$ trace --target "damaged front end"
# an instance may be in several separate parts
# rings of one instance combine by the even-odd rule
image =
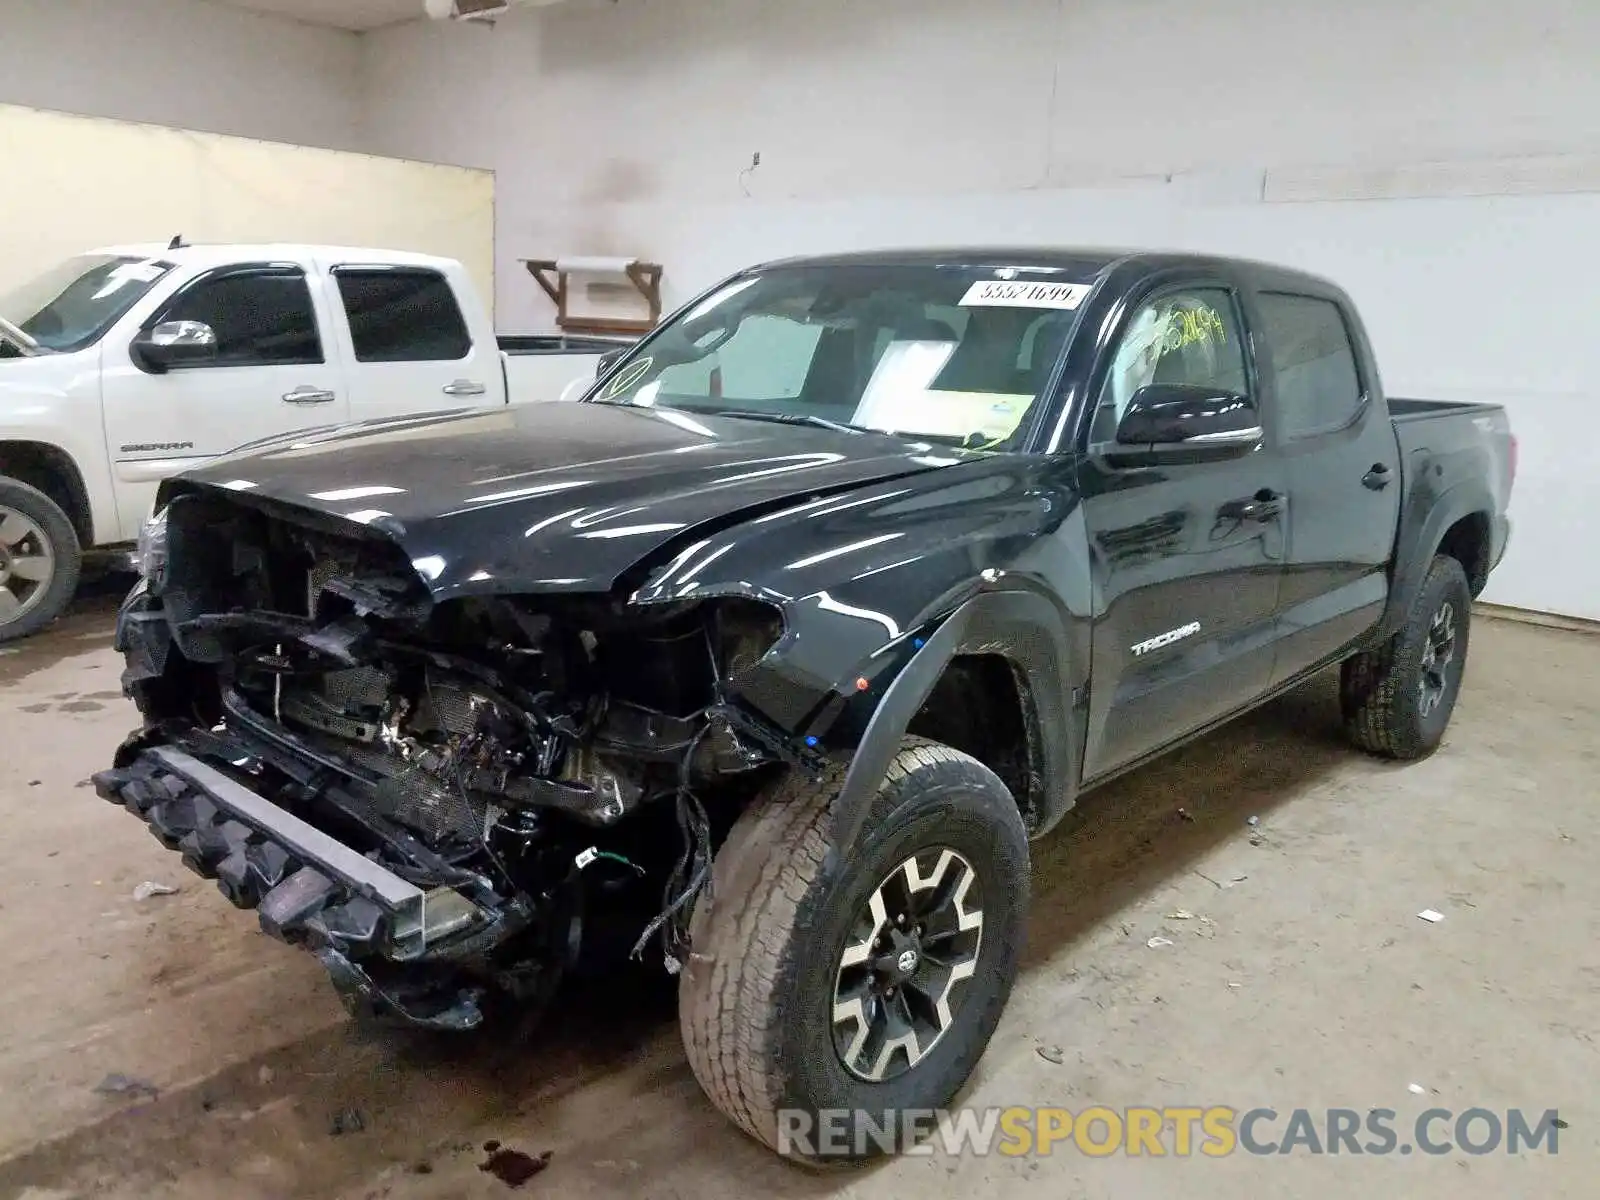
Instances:
[[[351,1009],[445,1030],[475,1028],[500,1001],[522,1010],[545,1003],[568,972],[587,963],[650,955],[674,971],[685,953],[688,906],[708,876],[713,844],[750,796],[787,763],[814,767],[805,750],[739,699],[738,681],[783,634],[779,610],[751,599],[631,605],[620,595],[484,595],[437,601],[396,540],[333,517],[202,489],[178,493],[166,510],[164,531],[144,549],[146,579],[125,601],[117,627],[126,687],[146,720],[95,782],[100,794],[145,819],[157,838],[240,907],[257,909],[264,931],[317,953]]]

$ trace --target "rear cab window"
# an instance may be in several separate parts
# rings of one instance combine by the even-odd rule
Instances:
[[[456,361],[468,357],[473,343],[461,307],[448,280],[439,272],[424,268],[338,266],[333,272],[349,328],[356,360],[365,363]]]

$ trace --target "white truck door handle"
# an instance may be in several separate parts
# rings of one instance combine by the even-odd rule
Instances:
[[[286,403],[299,405],[329,403],[336,399],[334,391],[326,389],[319,389],[308,385],[296,388],[282,395],[281,399]]]
[[[443,393],[450,396],[474,396],[484,394],[487,389],[483,383],[464,379],[460,379],[442,387]]]

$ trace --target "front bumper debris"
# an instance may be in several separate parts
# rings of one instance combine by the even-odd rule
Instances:
[[[186,867],[212,880],[235,907],[257,910],[262,929],[272,937],[312,950],[328,969],[348,1008],[435,1028],[468,1029],[483,1021],[472,989],[397,990],[377,981],[387,968],[449,957],[450,946],[493,922],[473,901],[448,886],[426,891],[197,758],[173,746],[159,745],[140,751],[127,765],[98,773],[93,780],[98,795],[142,818],[162,845],[181,854]]]

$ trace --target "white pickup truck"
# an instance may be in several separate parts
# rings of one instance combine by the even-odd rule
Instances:
[[[84,550],[124,545],[137,538],[161,479],[258,439],[306,429],[441,410],[562,399],[594,377],[600,358],[627,343],[598,338],[498,337],[464,266],[453,260],[392,251],[299,245],[173,245],[109,247],[73,258],[0,299],[0,643],[25,636],[51,622],[73,596]]]

